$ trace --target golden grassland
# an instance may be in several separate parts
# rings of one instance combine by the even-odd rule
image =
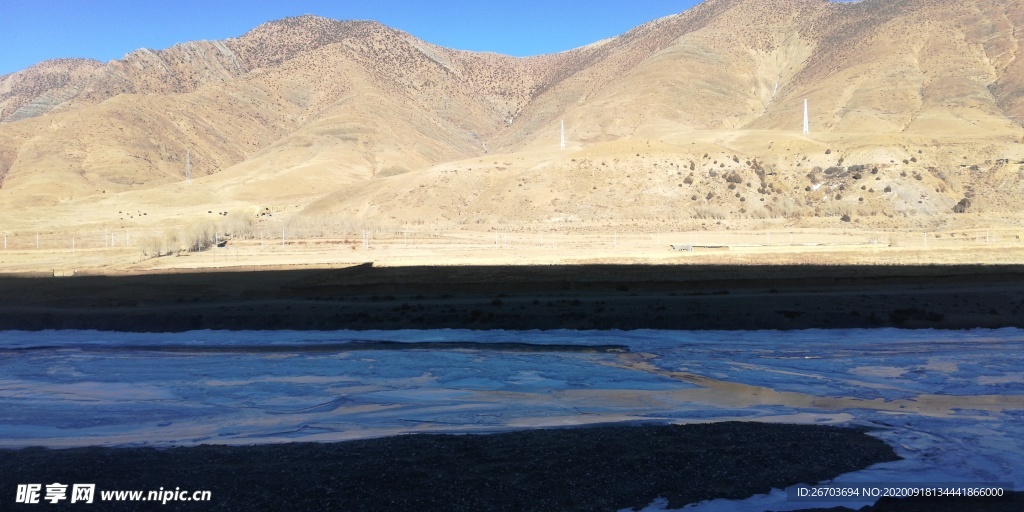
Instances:
[[[277,229],[252,224],[247,232],[217,231],[212,223],[208,227],[170,231],[90,231],[82,233],[46,233],[39,236],[39,249],[34,235],[7,236],[7,249],[0,249],[0,272],[69,275],[76,273],[123,273],[221,268],[342,267],[371,262],[378,266],[466,265],[524,265],[626,263],[678,265],[909,265],[1024,264],[1024,229],[1008,228],[925,231],[801,228],[769,225],[756,230],[744,229],[706,231],[671,229],[645,231],[626,225],[611,229],[596,225],[582,231],[568,231],[547,225],[506,226],[486,231],[470,231],[453,226],[433,227],[424,225],[385,229],[371,227],[332,232],[330,227]]]

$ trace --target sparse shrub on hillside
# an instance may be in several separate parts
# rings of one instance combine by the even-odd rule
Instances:
[[[694,180],[692,175],[688,176],[683,180],[685,184],[689,185],[693,184]]]
[[[693,214],[695,218],[705,220],[721,220],[726,218],[726,211],[721,207],[709,205],[702,205],[695,209]]]
[[[736,172],[732,172],[725,178],[728,183],[738,184],[742,184],[743,180],[741,176]]]
[[[768,176],[768,172],[767,174],[764,169],[761,168],[761,166],[758,166],[754,168],[754,174],[757,175],[758,179],[762,181],[761,182],[763,185]]]
[[[971,201],[965,197],[958,202],[953,208],[953,212],[959,214],[965,213],[969,209],[971,205]]]
[[[749,217],[755,219],[764,219],[768,218],[772,215],[771,212],[766,209],[756,208],[749,212]],[[741,213],[744,213],[744,210],[741,209]]]
[[[856,208],[854,204],[838,201],[827,203],[823,209],[823,214],[828,217],[841,217],[845,215],[851,216],[856,213]]]
[[[806,175],[809,180],[815,185],[822,182],[823,178],[822,177],[822,170],[820,166],[816,166],[812,168],[811,172]]]
[[[799,203],[791,197],[782,197],[769,206],[772,217],[777,218],[795,219],[800,217],[802,209]]]

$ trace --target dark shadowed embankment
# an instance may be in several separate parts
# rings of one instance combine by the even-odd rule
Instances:
[[[9,299],[0,304],[0,329],[91,329],[136,332],[173,332],[200,329],[291,329],[300,330],[465,328],[476,329],[746,329],[869,328],[881,327],[946,329],[1024,327],[1024,265],[900,266],[734,266],[608,265],[380,267],[367,264],[350,268],[256,269],[100,276],[48,277],[0,276],[0,295]]]

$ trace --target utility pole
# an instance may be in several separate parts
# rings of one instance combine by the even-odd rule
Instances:
[[[560,146],[560,150],[565,150],[565,137],[564,122],[564,118],[561,122],[561,131]]]
[[[192,176],[190,158],[190,150],[187,149],[186,159],[185,182],[189,184],[192,182]]]

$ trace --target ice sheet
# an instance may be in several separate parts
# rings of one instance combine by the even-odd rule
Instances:
[[[330,441],[416,432],[486,432],[541,426],[581,425],[619,421],[698,422],[736,420],[831,423],[871,426],[906,459],[842,476],[837,481],[1011,482],[1024,489],[1024,331],[1014,329],[961,331],[909,331],[887,329],[732,332],[631,331],[526,331],[234,332],[200,331],[170,334],[103,333],[90,331],[0,332],[0,447],[29,446],[245,444],[290,441]],[[299,348],[357,340],[411,342],[434,341],[510,342],[559,345],[620,344],[629,347],[629,353],[505,352],[476,349],[319,352]],[[788,503],[783,489],[741,502],[712,501],[686,510],[790,510],[835,504]],[[187,347],[233,346],[236,352],[129,350],[140,345]],[[246,349],[268,345],[297,348],[269,353]]]

